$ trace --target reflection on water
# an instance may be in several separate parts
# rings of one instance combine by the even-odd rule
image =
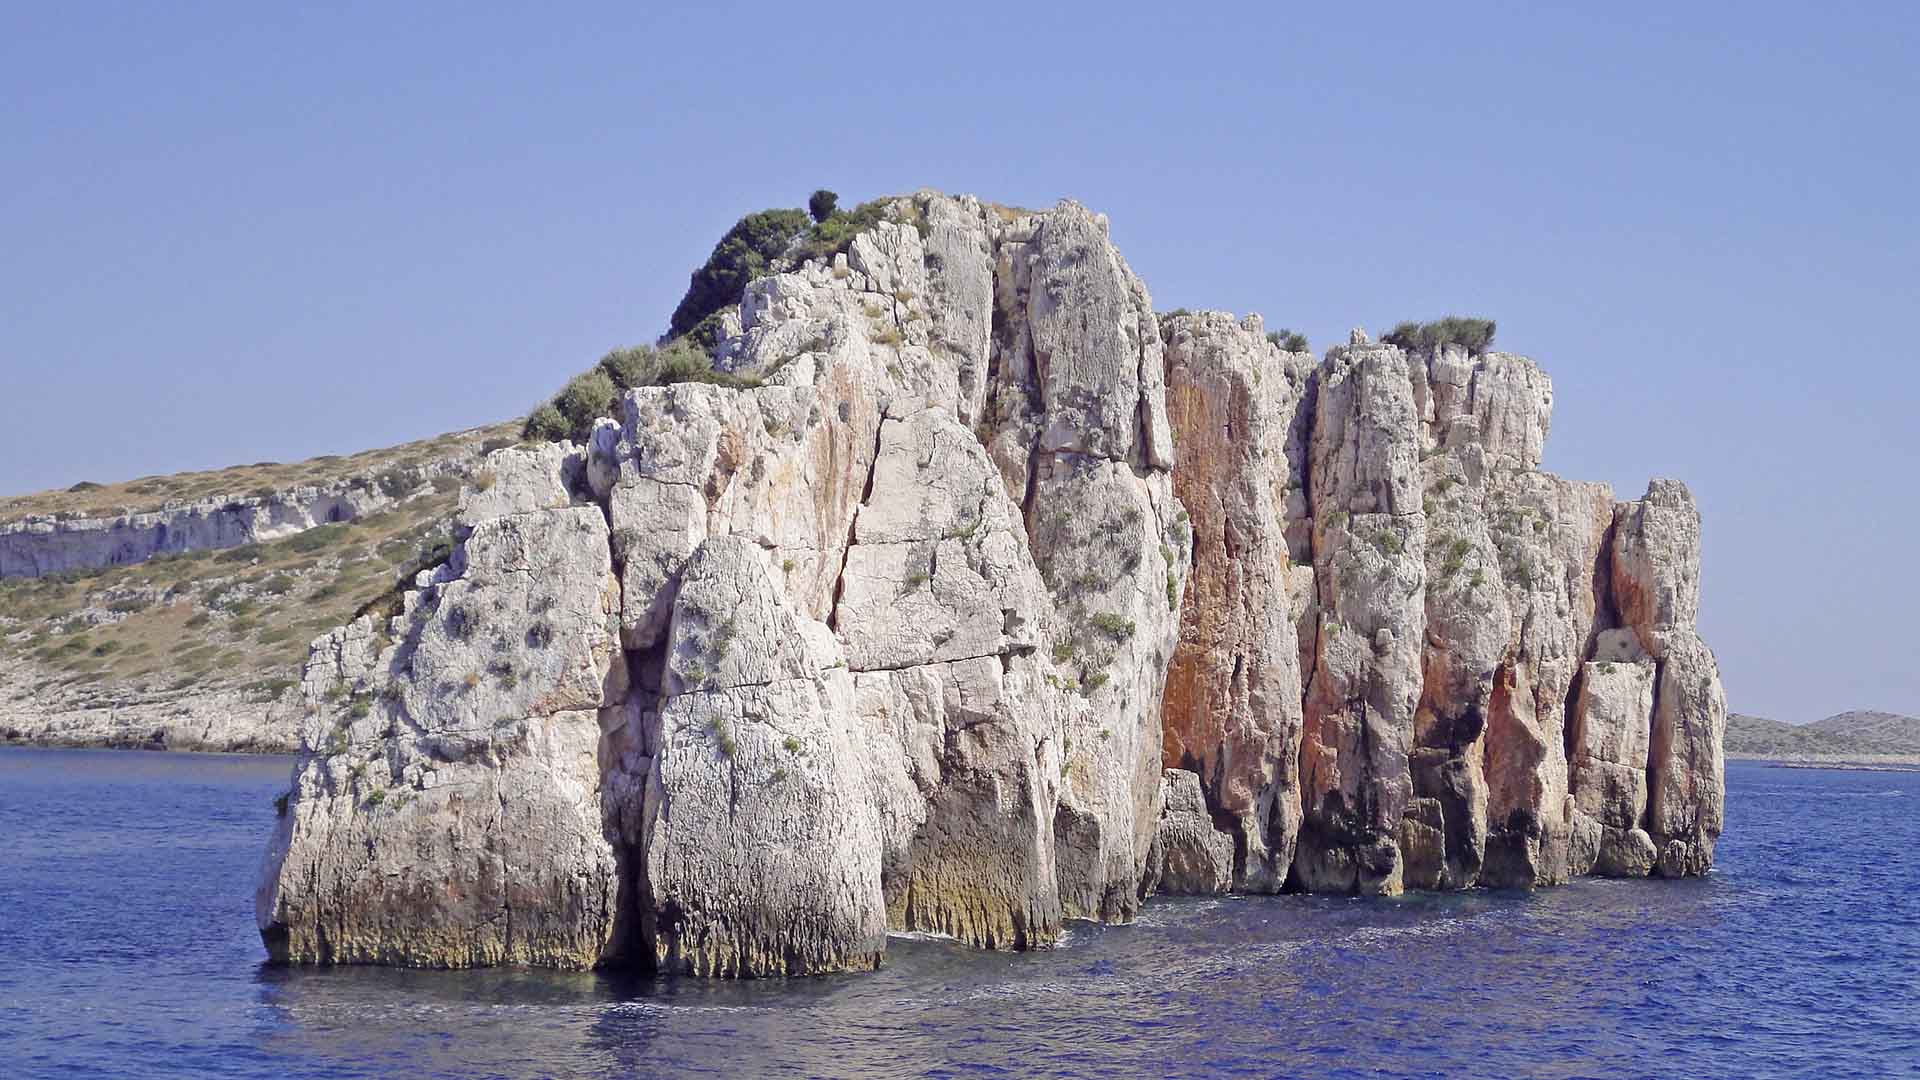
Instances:
[[[1155,901],[1132,927],[1074,926],[1063,948],[1034,954],[980,953],[937,938],[895,937],[882,972],[829,978],[738,983],[517,971],[284,970],[263,966],[251,919],[251,888],[285,760],[0,750],[0,1059],[22,1063],[26,1074],[202,1075],[619,1076],[641,1075],[980,1076],[1166,1074],[1351,1076],[1485,1074],[1518,1076],[1876,1074],[1920,1063],[1920,1016],[1907,995],[1920,983],[1920,863],[1915,847],[1920,776],[1730,768],[1730,831],[1713,877],[1687,882],[1584,882],[1535,894],[1475,892],[1385,901],[1302,897]]]

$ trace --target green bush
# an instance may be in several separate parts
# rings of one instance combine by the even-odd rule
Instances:
[[[848,250],[855,237],[888,218],[892,200],[883,198],[860,204],[850,211],[836,211],[813,225],[806,237],[799,256],[802,260],[810,258],[826,262],[831,260],[834,255]]]
[[[813,192],[808,201],[808,213],[816,223],[824,221],[833,215],[837,209],[837,194],[827,189],[818,189]]]
[[[627,389],[650,384],[656,364],[654,347],[648,345],[615,348],[602,357],[598,365],[599,369],[607,375],[618,389]]]
[[[1284,351],[1297,353],[1310,351],[1309,342],[1305,335],[1289,329],[1283,329],[1267,333],[1267,340]]]
[[[770,209],[742,217],[718,242],[706,262],[691,275],[690,286],[670,318],[669,337],[681,337],[707,316],[737,301],[745,285],[767,272],[772,261],[782,255],[791,244],[808,230],[811,222],[806,212],[796,209]]]
[[[596,368],[572,378],[554,399],[554,403],[578,437],[591,431],[592,424],[598,418],[611,415],[618,389],[605,372]]]
[[[741,388],[759,385],[756,379],[739,377],[714,369],[710,355],[687,336],[657,348],[645,345],[615,349],[604,355],[594,368],[573,378],[553,400],[533,410],[523,425],[524,438],[545,441],[568,439],[585,443],[597,418],[616,415],[619,393],[634,388],[690,382],[698,382]]]
[[[522,433],[524,438],[551,442],[566,439],[571,432],[566,419],[557,407],[550,401],[536,408],[528,417],[523,425]]]
[[[1497,325],[1493,320],[1467,317],[1449,316],[1432,322],[1402,322],[1382,336],[1382,341],[1409,351],[1433,352],[1447,345],[1463,346],[1471,355],[1482,354],[1492,345]]]

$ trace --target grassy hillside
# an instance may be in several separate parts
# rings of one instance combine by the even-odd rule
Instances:
[[[1861,752],[1892,754],[1920,754],[1920,718],[1879,711],[1864,710],[1843,712],[1808,725],[1811,729],[1846,741]]]
[[[463,485],[459,476],[445,472],[416,495],[353,522],[324,525],[268,542],[165,556],[137,564],[42,577],[0,579],[0,739],[121,745],[203,744],[204,748],[281,748],[247,736],[276,703],[289,703],[311,640],[346,620],[449,549],[448,521]],[[186,499],[191,493],[246,494],[244,484],[269,477],[276,488],[368,475],[515,441],[516,424],[489,427],[344,457],[318,459],[295,466],[264,466],[152,479],[71,493],[42,493],[6,501],[13,510],[30,505],[35,513],[119,512],[117,497],[143,487]],[[280,722],[272,737],[290,739],[290,728]]]
[[[517,440],[518,423],[504,423],[347,455],[326,455],[294,463],[261,462],[215,470],[146,477],[113,483],[82,482],[65,489],[0,497],[0,525],[31,516],[93,517],[150,511],[205,500],[269,495],[301,486],[316,486],[361,475],[376,476],[389,469],[417,467],[470,448],[510,445]]]
[[[1743,714],[1729,714],[1725,746],[1728,756],[1790,761],[1856,761],[1863,762],[1920,761],[1920,719],[1884,712],[1859,711],[1842,713],[1811,724],[1799,725]]]
[[[394,585],[399,574],[444,539],[445,519],[457,501],[458,481],[448,478],[432,493],[357,522],[323,526],[269,543],[166,557],[131,566],[38,579],[0,579],[0,660],[37,664],[44,671],[35,691],[96,688],[110,695],[194,686],[247,684],[269,696],[292,683],[309,641]]]

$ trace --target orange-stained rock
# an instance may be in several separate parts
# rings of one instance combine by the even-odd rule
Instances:
[[[1305,514],[1303,412],[1312,364],[1307,353],[1287,353],[1267,340],[1258,315],[1239,323],[1224,314],[1208,312],[1166,319],[1168,413],[1180,454],[1174,471],[1174,492],[1191,516],[1194,566],[1181,607],[1180,639],[1169,668],[1163,715],[1163,756],[1170,768],[1196,773],[1211,810],[1234,821],[1235,888],[1270,893],[1282,888],[1291,865],[1301,813],[1297,768],[1302,702],[1298,638],[1286,594],[1291,565],[1285,525]]]

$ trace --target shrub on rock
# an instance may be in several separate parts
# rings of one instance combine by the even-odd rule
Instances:
[[[669,337],[684,336],[709,315],[738,300],[746,284],[768,272],[771,263],[810,228],[808,213],[797,209],[770,209],[742,217],[720,240],[703,266],[693,272],[688,289],[670,318]]]
[[[1400,323],[1381,337],[1382,342],[1410,351],[1431,352],[1448,345],[1457,345],[1465,348],[1470,355],[1482,354],[1492,345],[1496,327],[1494,320],[1468,317],[1449,316],[1444,318],[1424,323],[1409,321]]]

